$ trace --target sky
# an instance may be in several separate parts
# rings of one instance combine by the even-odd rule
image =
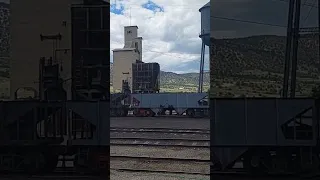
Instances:
[[[208,0],[137,0],[110,0],[111,6],[110,32],[111,40],[111,49],[122,48],[124,45],[124,26],[134,25],[138,25],[138,36],[143,37],[143,62],[158,62],[162,71],[180,73],[199,72],[201,45],[202,41],[199,37],[199,33],[201,32],[201,16],[199,9],[204,5],[210,1]],[[205,63],[205,70],[209,70],[209,61],[208,46],[206,46]],[[111,50],[111,63],[113,60]]]
[[[233,38],[246,37],[256,35],[273,35],[286,36],[288,14],[289,0],[211,0],[211,37],[218,38]],[[318,0],[301,0],[302,4],[301,8],[300,27],[317,27],[317,8],[312,6],[317,6]],[[270,25],[255,24],[235,21],[230,19],[242,20],[261,23]],[[228,18],[229,20],[222,19],[219,17]],[[275,25],[277,26],[271,26],[270,24]]]

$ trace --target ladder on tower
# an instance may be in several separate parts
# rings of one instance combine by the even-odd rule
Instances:
[[[82,87],[82,60],[80,60],[76,62],[75,67],[74,82],[75,80],[75,88],[78,89]]]

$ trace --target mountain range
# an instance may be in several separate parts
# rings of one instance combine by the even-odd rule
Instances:
[[[254,36],[241,38],[225,39],[211,39],[212,46],[210,50],[211,58],[210,64],[211,70],[211,86],[216,96],[226,96],[230,97],[243,95],[248,96],[260,97],[271,96],[278,96],[282,88],[283,77],[286,48],[286,36],[264,35],[259,36]],[[319,47],[318,34],[301,34],[298,43],[297,81],[296,96],[310,96],[312,89],[320,83],[319,68],[319,57],[318,49]]]
[[[9,30],[9,15],[10,17],[9,5],[5,3],[0,2],[0,57],[5,57],[9,56],[9,50],[10,44],[9,46],[10,41]]]
[[[210,61],[210,67],[212,67],[212,73],[217,77],[234,76],[249,70],[262,71],[272,73],[283,73],[284,65],[286,42],[286,36],[264,35],[259,36],[254,36],[242,38],[226,39],[212,39],[211,42],[213,45],[211,55],[213,61]],[[314,78],[314,77],[318,76],[319,67],[318,48],[319,44],[317,34],[300,35],[298,50],[298,67],[297,72],[299,76]]]
[[[199,73],[189,73],[179,74],[171,72],[160,71],[160,85],[173,85],[177,87],[185,86],[187,85],[194,86],[198,85]],[[204,72],[204,85],[208,85],[209,83],[210,77],[210,73],[208,72]],[[112,82],[113,70],[113,63],[110,62],[110,82]]]

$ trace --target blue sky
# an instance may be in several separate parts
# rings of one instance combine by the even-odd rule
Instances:
[[[123,26],[136,25],[139,27],[137,35],[143,37],[143,61],[148,62],[157,62],[161,65],[161,70],[179,73],[198,72],[199,70],[200,55],[201,49],[201,39],[198,37],[201,30],[200,20],[201,20],[199,9],[201,7],[209,1],[205,0],[174,0],[176,1],[168,0],[111,0],[111,49],[119,48],[123,48]],[[205,70],[208,70],[208,54],[206,54],[205,63]]]

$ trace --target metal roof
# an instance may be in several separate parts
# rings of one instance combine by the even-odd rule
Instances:
[[[132,51],[136,49],[134,48],[119,48],[112,50],[113,51]]]
[[[210,7],[210,0],[209,2],[200,8],[199,10],[200,12],[203,8]]]

